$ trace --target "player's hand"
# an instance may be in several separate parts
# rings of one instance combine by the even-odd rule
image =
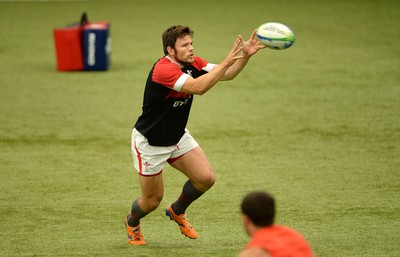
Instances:
[[[258,39],[256,35],[256,30],[255,28],[251,36],[248,41],[243,41],[243,39],[241,35],[240,34],[239,39],[243,49],[243,55],[245,58],[249,58],[250,57],[256,53],[261,49],[266,48],[266,46],[262,44],[261,43]]]
[[[235,42],[232,48],[225,59],[223,61],[221,64],[222,65],[230,66],[234,64],[237,60],[243,58],[243,56],[238,54],[243,50],[240,37],[238,37]]]

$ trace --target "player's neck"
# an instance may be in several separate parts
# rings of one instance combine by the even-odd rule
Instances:
[[[180,68],[183,68],[184,66],[185,65],[181,63],[176,60],[173,56],[168,55],[164,56],[167,58],[172,62],[177,64],[177,66],[178,64]]]

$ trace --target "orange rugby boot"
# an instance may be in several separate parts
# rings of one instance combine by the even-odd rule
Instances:
[[[144,245],[146,245],[146,241],[144,239],[140,229],[140,225],[134,227],[130,227],[128,224],[127,217],[125,223],[125,224],[128,236],[128,242],[133,245],[139,246]]]
[[[191,239],[195,239],[199,237],[198,236],[195,230],[190,223],[185,214],[181,214],[179,215],[175,214],[171,206],[171,205],[167,207],[166,212],[166,217],[167,215],[170,219],[171,220],[175,221],[179,226],[181,232],[187,237]]]

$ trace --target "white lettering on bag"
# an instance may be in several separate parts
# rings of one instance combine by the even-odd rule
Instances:
[[[89,33],[88,36],[88,59],[87,61],[89,66],[94,66],[96,62],[95,52],[96,44],[96,34],[94,33]]]

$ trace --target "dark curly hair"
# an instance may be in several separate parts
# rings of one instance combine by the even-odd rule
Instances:
[[[263,227],[271,225],[274,223],[275,211],[275,201],[273,197],[267,193],[262,191],[257,191],[249,193],[245,196],[242,202],[241,207],[242,213],[249,217],[249,218],[255,225]]]
[[[193,37],[194,32],[187,26],[177,25],[173,26],[172,26],[165,31],[162,35],[163,46],[164,54],[168,55],[167,47],[169,46],[173,48],[174,49],[175,44],[178,38],[181,38],[186,36],[189,35]]]

